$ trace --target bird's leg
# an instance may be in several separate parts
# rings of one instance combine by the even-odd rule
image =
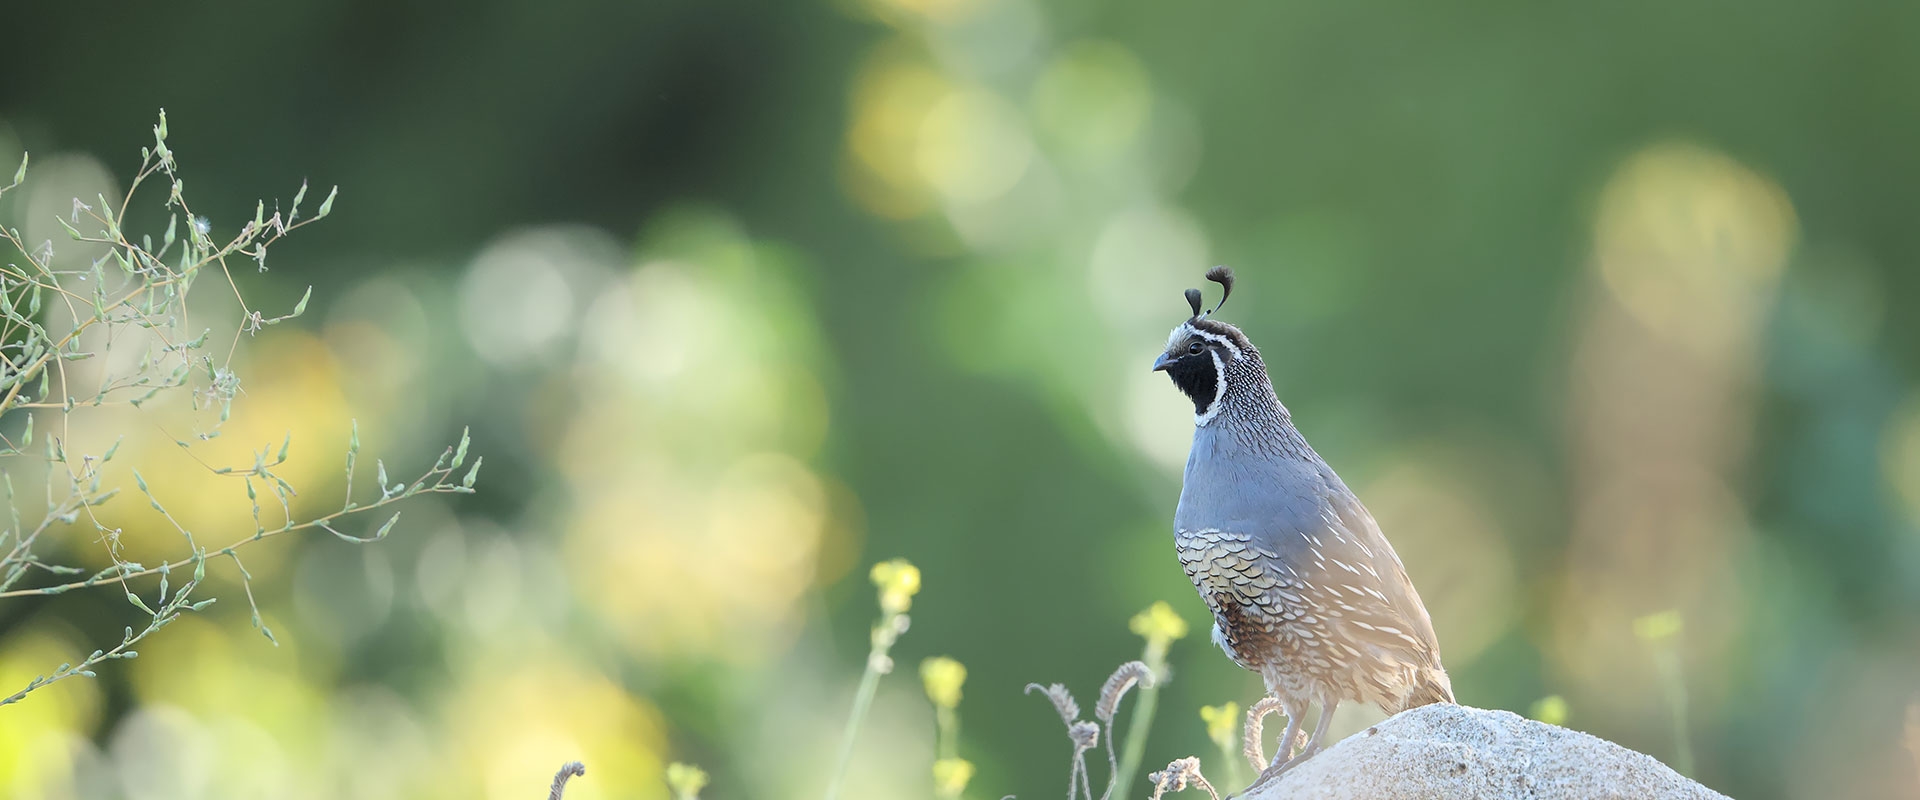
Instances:
[[[1329,730],[1334,713],[1339,704],[1339,700],[1332,700],[1322,703],[1322,712],[1313,733],[1297,758],[1303,760],[1320,752],[1323,748],[1323,742]]]
[[[1288,723],[1279,741],[1269,769],[1276,767],[1284,762],[1289,760],[1292,753],[1294,741],[1301,726],[1301,720],[1305,710],[1304,704],[1297,705],[1288,703],[1283,708],[1288,717]]]
[[[1283,711],[1288,715],[1288,724],[1278,744],[1278,748],[1271,763],[1249,786],[1247,791],[1263,785],[1277,778],[1301,759],[1295,757],[1289,758],[1292,752],[1293,744],[1301,725],[1308,704],[1288,702],[1283,705]]]
[[[1268,770],[1276,775],[1287,771],[1322,751],[1322,743],[1329,729],[1333,714],[1338,704],[1337,699],[1321,703],[1321,713],[1312,735],[1298,753],[1290,758],[1284,763],[1273,766]],[[1291,749],[1291,740],[1283,745],[1283,750]]]

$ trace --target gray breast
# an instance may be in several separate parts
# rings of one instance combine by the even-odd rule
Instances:
[[[1331,472],[1309,449],[1305,458],[1286,452],[1262,452],[1246,447],[1230,428],[1218,424],[1197,428],[1184,475],[1182,491],[1175,517],[1176,530],[1217,530],[1243,532],[1260,538],[1260,543],[1285,558],[1301,546],[1302,539],[1272,535],[1280,531],[1307,531],[1321,526],[1334,511],[1331,499],[1346,489]]]
[[[1416,665],[1438,661],[1431,626],[1395,554],[1358,500],[1310,449],[1272,453],[1247,451],[1228,429],[1212,430],[1197,429],[1176,518],[1176,546],[1185,571],[1211,609],[1234,661],[1255,670],[1311,673],[1338,684],[1350,696],[1379,695]]]

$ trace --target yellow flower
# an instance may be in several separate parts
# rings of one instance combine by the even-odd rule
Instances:
[[[965,759],[957,758],[948,758],[935,761],[932,768],[936,792],[942,798],[957,798],[964,791],[975,771],[975,766]]]
[[[1682,629],[1682,618],[1678,610],[1668,610],[1651,614],[1637,618],[1633,624],[1634,633],[1638,638],[1651,643],[1663,642],[1678,635]]]
[[[666,780],[673,793],[676,800],[697,800],[699,792],[708,784],[709,777],[702,769],[693,765],[676,762],[667,766],[666,773]]]
[[[1223,749],[1232,749],[1236,732],[1236,724],[1239,720],[1239,708],[1236,702],[1229,701],[1217,706],[1203,706],[1200,710],[1200,716],[1205,721],[1209,738]]]
[[[904,559],[895,559],[875,564],[871,572],[871,579],[879,588],[880,605],[885,613],[892,614],[905,613],[910,607],[912,597],[920,590],[920,574],[918,569]]]
[[[1552,695],[1540,699],[1532,705],[1529,716],[1534,720],[1553,725],[1563,725],[1568,715],[1568,704],[1560,695]]]
[[[962,696],[962,688],[967,675],[966,668],[959,661],[946,657],[935,657],[924,660],[921,666],[921,674],[927,695],[934,705],[943,709],[955,709]]]
[[[1188,631],[1188,624],[1174,612],[1166,602],[1160,600],[1131,619],[1130,628],[1134,633],[1147,639],[1149,643],[1162,645],[1184,637]]]

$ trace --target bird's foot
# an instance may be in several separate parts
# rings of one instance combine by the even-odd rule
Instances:
[[[1278,779],[1284,774],[1313,756],[1319,754],[1324,748],[1318,745],[1309,745],[1302,748],[1284,760],[1276,759],[1274,763],[1262,771],[1249,786],[1234,797],[1245,797],[1260,788]]]

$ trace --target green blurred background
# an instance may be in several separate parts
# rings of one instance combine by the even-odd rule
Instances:
[[[1207,266],[1231,263],[1243,280],[1223,316],[1248,330],[1303,431],[1373,509],[1427,600],[1461,701],[1517,711],[1560,694],[1573,726],[1672,761],[1677,749],[1654,655],[1632,620],[1676,608],[1696,779],[1736,797],[1920,797],[1920,228],[1920,6],[1874,2],[1374,3],[1216,4],[1009,0],[573,3],[187,2],[9,4],[0,23],[0,164],[34,153],[33,181],[0,203],[0,217],[44,239],[71,197],[122,189],[163,106],[197,207],[224,231],[305,180],[342,189],[331,218],[277,249],[271,273],[244,276],[250,296],[285,305],[315,285],[305,324],[255,341],[233,447],[292,431],[307,496],[335,497],[347,419],[389,463],[421,468],[468,424],[487,463],[479,496],[415,501],[390,541],[361,548],[323,537],[263,544],[249,562],[279,648],[254,633],[240,602],[177,623],[95,681],[68,681],[0,711],[0,794],[15,797],[534,798],[563,760],[589,765],[567,796],[663,798],[662,764],[692,760],[713,772],[712,798],[817,798],[864,656],[875,603],[865,565],[904,555],[926,576],[898,661],[948,654],[968,664],[962,753],[981,767],[969,797],[1054,797],[1070,751],[1052,711],[1021,686],[1063,680],[1087,701],[1111,668],[1140,651],[1126,619],[1164,598],[1196,629],[1177,645],[1147,764],[1210,752],[1197,707],[1258,697],[1259,685],[1205,642],[1206,617],[1168,541],[1191,408],[1147,366]],[[109,591],[0,604],[0,688],[114,638],[140,614]],[[848,780],[854,798],[928,796],[933,719],[910,667],[886,680]],[[163,491],[199,508],[206,538],[244,533],[246,501],[178,469]],[[165,522],[126,508],[129,547],[175,553]],[[1336,735],[1379,718],[1349,707]]]

